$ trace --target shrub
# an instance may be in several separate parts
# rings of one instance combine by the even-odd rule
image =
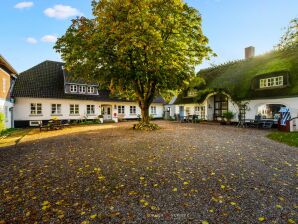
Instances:
[[[5,115],[2,113],[0,113],[0,133],[5,130]]]
[[[228,111],[224,113],[223,112],[223,117],[228,121],[229,121],[234,118],[235,114],[233,112],[229,111]]]
[[[157,124],[151,123],[139,122],[139,123],[134,125],[133,128],[134,130],[138,130],[151,131],[160,129],[160,128]]]

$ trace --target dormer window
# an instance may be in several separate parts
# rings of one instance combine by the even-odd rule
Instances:
[[[70,85],[70,92],[74,93],[77,92],[77,85]]]
[[[79,92],[82,93],[86,93],[86,86],[79,86]]]
[[[283,76],[278,76],[276,77],[267,78],[263,79],[260,79],[260,88],[265,88],[276,87],[283,86],[284,81],[283,80]]]
[[[92,87],[88,86],[87,88],[87,92],[91,94],[95,93],[94,92],[94,87]]]

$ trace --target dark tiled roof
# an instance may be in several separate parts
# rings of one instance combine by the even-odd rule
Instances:
[[[194,97],[184,97],[178,96],[180,97],[177,97],[173,104],[193,104],[198,103]]]
[[[121,99],[117,98],[113,98],[109,96],[109,91],[101,90],[99,91],[99,95],[68,94],[64,93],[64,84],[63,63],[59,62],[49,61],[45,61],[21,73],[16,81],[13,92],[13,97],[20,97],[43,98],[50,98],[67,99],[90,100],[102,101],[123,102],[128,101]],[[154,101],[154,103],[164,103],[163,97],[157,97]]]
[[[79,77],[75,77],[69,73],[65,70],[63,70],[64,75],[65,83],[69,83],[84,84],[98,86],[98,83],[89,81],[90,80],[85,80]]]

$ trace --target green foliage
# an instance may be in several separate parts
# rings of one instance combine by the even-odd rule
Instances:
[[[0,136],[7,136],[18,131],[22,130],[23,129],[15,128],[7,128],[9,129],[2,130],[0,134]]]
[[[228,121],[229,121],[234,118],[235,114],[233,112],[229,111],[223,113],[223,117]]]
[[[298,147],[298,132],[273,132],[266,136],[269,138],[273,140],[287,144],[291,146],[295,146]]]
[[[294,47],[298,45],[298,18],[293,18],[295,19],[291,20],[289,25],[286,29],[286,31],[284,35],[281,38],[279,44],[275,47],[280,50],[291,48]]]
[[[0,113],[0,133],[2,133],[5,129],[5,115],[2,113]]]
[[[256,97],[253,95],[257,93],[251,90],[252,80],[259,75],[273,72],[286,71],[290,74],[290,85],[288,88],[266,91],[258,91],[261,97],[276,96],[283,96],[297,95],[298,93],[298,71],[298,46],[295,48],[290,48],[286,50],[279,51],[273,51],[263,55],[257,56],[248,60],[241,60],[229,62],[221,65],[202,70],[197,74],[206,80],[207,88],[217,90],[222,90],[229,94],[235,101],[247,100]]]
[[[208,40],[204,35],[201,28],[201,16],[197,10],[189,6],[181,0],[140,0],[136,1],[126,0],[103,0],[92,2],[94,19],[89,19],[82,17],[75,20],[62,37],[58,39],[55,48],[61,55],[66,64],[66,68],[75,74],[89,80],[96,80],[103,86],[108,87],[114,93],[135,98],[139,102],[142,112],[142,120],[148,121],[148,109],[156,94],[171,90],[180,89],[184,82],[190,80],[195,77],[194,69],[204,58],[208,58],[212,53],[211,49],[207,46]]]
[[[140,122],[136,124],[133,127],[134,130],[151,131],[152,131],[160,129],[160,127],[156,124],[152,123]]]

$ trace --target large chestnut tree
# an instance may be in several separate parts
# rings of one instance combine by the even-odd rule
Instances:
[[[63,36],[59,38],[54,48],[60,53],[66,64],[66,68],[74,74],[82,78],[95,80],[108,87],[114,92],[124,95],[133,95],[142,110],[142,122],[149,123],[149,107],[156,95],[162,92],[181,88],[184,82],[192,79],[195,75],[195,67],[201,63],[204,58],[208,58],[213,52],[208,45],[208,38],[203,34],[201,24],[202,19],[199,11],[191,7],[181,0],[101,0],[92,2],[94,17],[89,19],[84,17],[80,17],[74,20]]]

